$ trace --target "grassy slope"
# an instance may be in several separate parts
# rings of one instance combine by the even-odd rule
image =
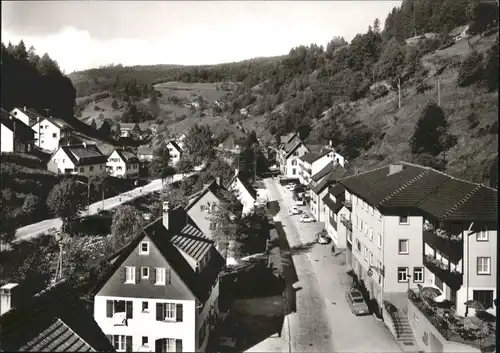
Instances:
[[[498,147],[498,130],[490,128],[498,121],[498,92],[488,93],[481,89],[471,87],[461,88],[456,85],[457,69],[449,66],[440,76],[441,105],[450,123],[450,130],[458,139],[457,144],[446,154],[447,166],[447,172],[452,175],[480,182],[484,173],[489,168],[497,153]],[[408,143],[423,107],[430,101],[437,101],[437,78],[431,78],[427,81],[435,86],[424,94],[417,94],[415,87],[410,87],[403,92],[402,109],[397,109],[397,94],[393,91],[387,96],[372,102],[365,100],[354,103],[353,112],[347,119],[346,124],[361,121],[373,131],[382,136],[365,154],[353,160],[351,164],[362,169],[377,167],[390,161],[412,160]],[[464,58],[469,52],[467,40],[462,40],[451,47],[423,58],[424,63],[434,63],[450,60],[454,57]],[[496,35],[485,38],[475,45],[479,51],[486,50],[496,39]],[[467,117],[474,111],[478,117],[479,125],[473,129],[469,128]],[[470,107],[474,102],[474,110]]]

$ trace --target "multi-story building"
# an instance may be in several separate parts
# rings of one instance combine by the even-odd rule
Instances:
[[[167,143],[167,147],[169,151],[170,159],[172,165],[176,165],[178,162],[180,158],[183,151],[182,150],[175,140],[172,140]]]
[[[298,159],[309,151],[301,139],[294,133],[293,136],[285,143],[279,148],[277,155],[280,171],[285,178],[294,179],[299,179],[299,172]]]
[[[324,221],[327,213],[326,205],[322,201],[328,191],[328,187],[336,183],[340,179],[346,175],[347,171],[339,164],[334,164],[331,162],[320,171],[312,177],[308,186],[310,190],[309,193],[309,203],[310,211],[317,221]]]
[[[32,129],[22,121],[13,116],[1,107],[1,125],[0,129],[1,137],[0,141],[1,147],[1,152],[22,153],[31,152],[34,147],[34,133]]]
[[[61,146],[53,154],[47,164],[47,169],[52,172],[59,174],[81,175],[89,177],[91,176],[103,174],[106,172],[106,168],[107,156],[103,155],[102,153],[96,145],[84,143],[80,145]]]
[[[135,178],[139,177],[139,164],[140,162],[137,156],[133,153],[129,151],[121,149],[115,149],[107,159],[106,166],[107,173],[111,176],[115,177],[126,178]]]
[[[342,179],[340,183],[346,189],[345,198],[352,205],[351,214],[345,217],[345,223],[352,227],[352,267],[357,276],[363,281],[373,302],[381,308],[384,301],[390,302],[403,313],[407,312],[409,303],[405,293],[410,289],[415,289],[419,285],[437,287],[455,309],[456,314],[463,315],[467,312],[464,302],[475,299],[482,302],[485,307],[492,307],[496,292],[496,256],[497,195],[496,190],[486,186],[459,180],[429,168],[406,163],[398,163]],[[431,322],[423,314],[419,325]],[[415,324],[415,319],[408,317],[410,324]]]
[[[28,108],[25,105],[23,108],[15,107],[10,113],[16,118],[24,122],[26,125],[31,126],[38,121],[43,120],[44,116],[35,111],[34,109]]]
[[[210,240],[200,231],[182,208],[170,210],[167,201],[164,205],[163,217],[150,224],[119,253],[112,267],[94,291],[94,318],[102,330],[109,338],[117,351],[176,352],[204,352],[210,335],[218,315],[219,275],[225,262]]]
[[[73,130],[69,124],[64,121],[65,120],[49,117],[51,118],[46,118],[33,124],[31,127],[35,133],[35,142],[36,146],[48,151],[52,152],[58,149],[60,145],[60,140],[64,138],[69,138],[71,135]]]
[[[244,215],[247,215],[254,211],[257,201],[257,191],[248,182],[242,175],[240,171],[236,168],[235,174],[232,180],[228,184],[228,189],[234,193],[243,206],[243,210],[242,211]]]
[[[352,243],[352,234],[348,227],[350,225],[345,225],[340,221],[346,219],[346,215],[350,215],[349,204],[345,199],[345,189],[341,184],[337,184],[330,187],[327,194],[322,199],[324,205],[326,206],[326,210],[324,219],[326,231],[332,240],[336,250],[346,249],[346,247]],[[352,253],[352,247],[346,254],[346,263],[352,263],[351,255]]]

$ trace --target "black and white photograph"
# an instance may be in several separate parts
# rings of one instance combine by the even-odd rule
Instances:
[[[215,353],[263,352],[406,353],[496,353],[498,288],[498,158],[499,0],[303,1],[254,0],[146,1],[10,1],[1,2],[0,309],[0,352],[192,352]]]

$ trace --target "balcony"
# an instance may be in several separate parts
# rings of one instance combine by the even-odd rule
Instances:
[[[347,229],[348,230],[352,232],[352,223],[350,219],[348,219],[343,215],[341,215],[340,221]]]
[[[424,243],[444,254],[453,262],[457,262],[463,258],[463,243],[461,239],[455,236],[446,233],[433,230],[427,230],[424,226],[423,237]]]
[[[330,216],[329,219],[329,223],[333,226],[336,231],[337,229],[337,223],[334,219],[334,218]]]
[[[349,198],[349,200],[345,200],[343,201],[343,205],[352,212],[352,202]]]
[[[449,302],[441,303],[436,303],[430,299],[421,296],[412,291],[408,291],[408,320],[412,320],[416,316],[423,316],[423,320],[418,325],[426,331],[430,330],[435,332],[434,334],[441,343],[454,342],[471,346],[481,349],[483,351],[489,351],[490,347],[494,346],[496,337],[495,330],[492,324],[481,320],[480,324],[475,327],[469,326],[467,320],[471,319],[458,316]]]
[[[459,290],[463,283],[463,274],[457,271],[452,271],[449,267],[439,260],[435,258],[431,255],[424,255],[423,263],[426,268],[433,273],[449,286],[452,290]]]

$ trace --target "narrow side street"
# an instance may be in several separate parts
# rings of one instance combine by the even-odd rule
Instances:
[[[345,300],[345,291],[351,286],[351,279],[347,274],[348,269],[345,263],[345,255],[342,253],[336,256],[331,251],[331,245],[321,245],[316,243],[314,237],[323,227],[322,223],[316,222],[307,224],[299,222],[299,216],[287,216],[287,207],[293,204],[292,193],[281,186],[277,180],[267,178],[265,182],[269,193],[270,201],[277,200],[280,205],[280,211],[275,220],[282,222],[290,246],[299,282],[293,286],[303,288],[297,291],[297,312],[284,319],[290,321],[290,329],[291,351],[370,352],[401,352],[401,349],[387,327],[373,316],[354,316]],[[309,339],[311,346],[304,344]],[[306,211],[307,206],[301,208]]]

